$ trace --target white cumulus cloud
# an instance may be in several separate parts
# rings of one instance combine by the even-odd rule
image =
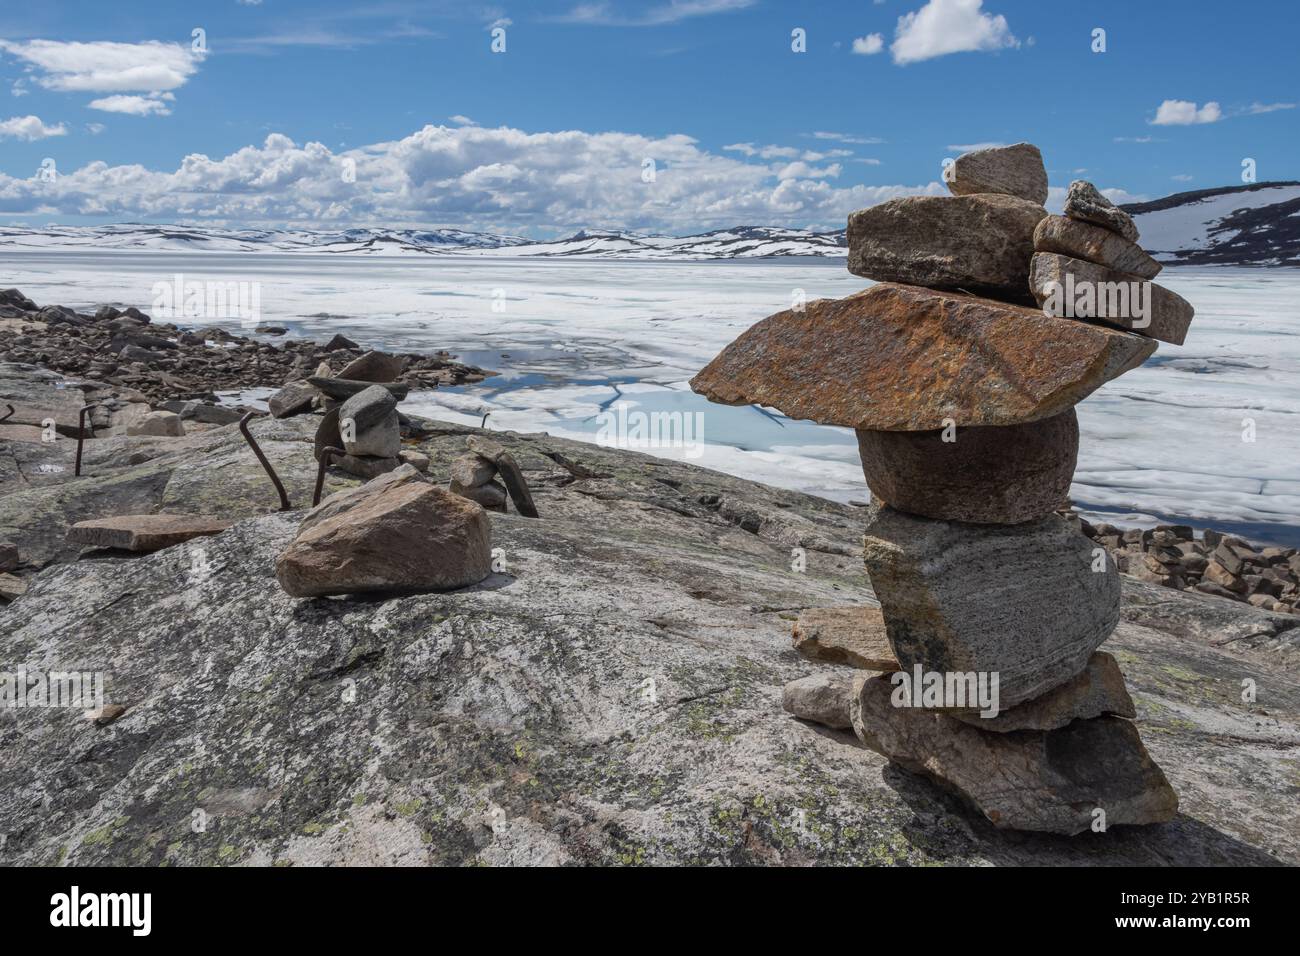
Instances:
[[[118,94],[93,100],[87,104],[89,108],[107,112],[121,113],[140,116],[157,115],[168,115],[171,111],[167,101],[172,98],[169,94],[158,96],[146,96]]]
[[[884,46],[884,38],[882,34],[873,33],[866,36],[854,39],[852,45],[852,53],[862,55],[874,55],[881,52]]]
[[[1188,125],[1213,123],[1223,119],[1223,114],[1219,103],[1212,101],[1207,102],[1203,107],[1198,108],[1195,102],[1182,100],[1165,100],[1159,106],[1155,117],[1151,122],[1155,125]]]
[[[930,0],[922,8],[898,18],[894,42],[890,46],[893,62],[902,65],[960,52],[993,51],[1019,45],[1004,16],[982,12],[982,0]]]
[[[33,141],[58,136],[66,135],[67,129],[63,124],[47,125],[35,114],[22,117],[14,117],[7,120],[0,121],[0,139],[11,138],[26,141]]]

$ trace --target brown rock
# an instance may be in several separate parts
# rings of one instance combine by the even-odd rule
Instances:
[[[11,602],[26,593],[27,587],[25,580],[14,575],[6,573],[0,573],[0,599]]]
[[[985,731],[943,713],[892,704],[895,689],[888,675],[858,678],[851,700],[851,717],[856,735],[869,747],[911,772],[922,774],[959,793],[998,828],[1070,834],[1091,830],[1103,810],[1106,826],[1164,822],[1175,817],[1179,798],[1145,749],[1133,723],[1121,718],[1106,716],[1074,721],[1056,730],[1003,733]]]
[[[488,510],[505,513],[508,493],[504,485],[496,481],[490,481],[483,485],[470,487],[464,486],[453,480],[448,487],[450,491],[477,503]]]
[[[1048,197],[1048,179],[1040,150],[1031,143],[1020,143],[1009,146],[995,147],[967,152],[956,159],[945,179],[949,191],[957,196],[987,193],[1000,193],[1020,198],[1039,205],[1045,203]]]
[[[1111,654],[1096,651],[1091,657],[1084,672],[1041,696],[1024,702],[995,716],[986,718],[975,714],[952,714],[958,719],[984,730],[998,732],[1029,730],[1045,731],[1065,726],[1075,719],[1088,719],[1104,715],[1135,718],[1136,711],[1117,663]]]
[[[306,515],[294,539],[276,561],[276,576],[285,591],[295,597],[372,592],[412,593],[448,590],[478,583],[491,573],[490,523],[487,514],[479,506],[438,486],[407,464],[354,490],[332,495]]]
[[[1156,349],[1153,340],[1088,323],[1054,320],[1038,311],[981,298],[884,283],[845,299],[811,301],[803,311],[783,311],[754,325],[735,340],[692,380],[691,387],[711,400],[730,405],[758,404],[773,407],[790,417],[861,429],[919,431],[941,429],[951,421],[958,426],[1009,425],[1045,418],[1065,411],[1105,382],[1137,366]]]
[[[851,673],[811,675],[788,683],[783,689],[782,704],[784,710],[798,718],[820,724],[835,729],[850,729],[852,725],[850,710],[854,681]]]
[[[879,608],[864,606],[834,608],[810,608],[801,612],[793,627],[793,643],[796,650],[808,659],[877,671],[895,671],[899,666],[888,640],[882,612]]]
[[[405,370],[407,362],[406,358],[377,351],[369,351],[345,365],[336,376],[341,379],[379,383],[396,382]]]
[[[231,526],[234,522],[200,515],[166,514],[144,514],[119,516],[78,522],[69,529],[67,539],[70,543],[97,548],[109,548],[138,552],[153,552],[199,537],[219,534]]]
[[[1100,320],[1154,339],[1182,345],[1195,310],[1185,299],[1160,285],[1092,263],[1041,251],[1033,256],[1030,280],[1034,295],[1047,314],[1059,317]]]
[[[179,415],[169,411],[151,411],[141,417],[136,421],[126,427],[126,435],[133,436],[180,437],[184,435],[184,428]]]
[[[851,213],[848,222],[848,268],[853,274],[883,282],[907,283],[936,289],[959,290],[1014,302],[1029,302],[1028,273],[1035,227],[1047,214],[1043,206],[1011,196],[992,193],[967,196],[918,196],[898,198]]]
[[[1038,224],[1034,236],[1034,250],[1040,252],[1049,252],[1097,264],[1144,279],[1153,279],[1163,267],[1138,245],[1109,230],[1091,223],[1062,216],[1049,215]]]
[[[977,523],[1014,524],[1039,518],[1056,510],[1067,499],[1078,452],[1079,433],[1076,412],[1072,409],[1035,422],[1006,426],[980,426],[957,429],[917,432],[857,430],[859,451],[867,484],[877,498],[902,511],[937,519]]]
[[[1064,208],[1064,216],[1103,227],[1132,242],[1137,242],[1139,238],[1138,230],[1132,218],[1113,204],[1092,183],[1077,179],[1070,184]]]
[[[12,571],[17,568],[20,562],[20,554],[17,546],[9,542],[0,541],[0,572],[7,572]]]
[[[469,488],[481,486],[493,480],[497,473],[497,467],[494,461],[485,458],[477,454],[469,454],[453,460],[450,467],[450,479],[465,488]]]
[[[296,381],[286,385],[268,399],[268,406],[273,418],[284,418],[310,411],[314,401],[321,393],[307,381]]]

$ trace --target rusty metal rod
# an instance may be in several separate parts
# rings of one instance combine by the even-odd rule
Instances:
[[[270,463],[251,434],[248,428],[248,423],[254,416],[255,412],[248,412],[239,422],[240,431],[273,483],[278,493],[281,503],[281,511],[290,511],[292,507],[283,484]]]
[[[83,442],[86,430],[86,414],[98,406],[96,405],[84,405],[79,412],[78,433],[76,454],[74,472],[74,476],[79,477],[81,473]],[[93,437],[93,419],[90,424],[90,437]]]
[[[335,456],[343,456],[347,453],[343,449],[333,446],[326,446],[321,451],[312,502],[313,507],[317,506],[320,502],[323,488],[325,473],[331,459]]]

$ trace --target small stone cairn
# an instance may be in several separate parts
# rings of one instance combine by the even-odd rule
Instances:
[[[1030,143],[963,154],[944,174],[952,196],[899,198],[849,216],[849,271],[879,283],[841,300],[819,300],[765,319],[737,338],[691,381],[693,389],[716,402],[772,406],[790,417],[855,428],[872,501],[865,536],[865,566],[882,609],[818,609],[795,627],[796,645],[848,663],[891,666],[800,680],[786,689],[785,709],[831,726],[851,727],[865,744],[904,768],[929,776],[961,794],[997,827],[1070,834],[1170,820],[1179,799],[1138,738],[1133,706],[1114,658],[1097,650],[1119,623],[1120,576],[1113,557],[1056,512],[1066,502],[1079,447],[1075,405],[1102,384],[1141,364],[1162,340],[1181,344],[1192,315],[1190,304],[1148,281],[1161,268],[1137,244],[1134,222],[1086,182],[1072,183],[1062,217],[1047,214],[1048,181],[1040,151]],[[1148,303],[1145,318],[1114,307],[1116,296],[1099,284],[1122,282],[1131,307]]]

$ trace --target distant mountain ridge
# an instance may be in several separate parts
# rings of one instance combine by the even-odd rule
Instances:
[[[351,255],[414,256],[434,255],[669,260],[745,259],[790,256],[846,257],[846,229],[822,232],[776,227],[742,226],[679,237],[606,230],[583,230],[564,239],[539,240],[446,228],[421,230],[360,227],[338,230],[271,229],[227,229],[203,226],[122,224],[101,226],[0,227],[0,248],[304,253]],[[1300,182],[1284,181],[1184,192],[1155,201],[1121,206],[1133,216],[1141,233],[1140,244],[1166,264],[1300,265]]]

